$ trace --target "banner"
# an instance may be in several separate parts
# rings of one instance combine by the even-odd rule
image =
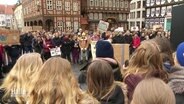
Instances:
[[[25,33],[33,31],[32,27],[30,26],[26,26],[22,28],[22,32]]]
[[[139,31],[139,30],[138,26],[133,26],[135,27],[131,27],[131,31]]]
[[[56,47],[58,48],[54,48],[50,49],[51,56],[61,56],[61,52],[60,47]]]
[[[98,30],[103,33],[104,32],[106,32],[109,26],[109,23],[101,20],[100,21],[98,25]]]
[[[42,31],[42,26],[33,26],[33,31]]]
[[[95,59],[96,57],[96,45],[97,41],[91,41],[91,48],[92,58]]]
[[[21,33],[17,30],[13,30],[3,29],[0,28],[0,44],[5,44],[3,45],[12,44],[19,44],[20,34]]]

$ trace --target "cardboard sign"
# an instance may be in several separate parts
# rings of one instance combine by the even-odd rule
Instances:
[[[5,44],[3,45],[12,44],[19,44],[20,34],[21,33],[17,30],[12,30],[4,29],[0,29],[0,44]]]
[[[33,31],[42,31],[42,26],[33,26]]]
[[[153,28],[154,31],[157,31],[158,29],[162,29],[162,25],[154,25]]]
[[[131,31],[139,31],[139,30],[138,26],[133,26],[135,27],[131,27]]]
[[[61,52],[60,47],[56,47],[58,48],[54,48],[50,49],[51,56],[60,56],[61,54]]]
[[[114,49],[114,56],[116,60],[120,63],[121,63],[122,66],[126,60],[129,60],[129,44],[112,44],[112,45]]]
[[[26,26],[22,28],[22,32],[25,33],[33,31],[33,28],[30,26]]]
[[[104,32],[106,32],[109,26],[109,23],[101,20],[100,21],[98,25],[98,30],[103,33]]]

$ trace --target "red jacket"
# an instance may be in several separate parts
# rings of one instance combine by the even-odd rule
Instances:
[[[140,37],[137,36],[133,38],[133,48],[135,48],[135,49],[139,46],[141,42]]]

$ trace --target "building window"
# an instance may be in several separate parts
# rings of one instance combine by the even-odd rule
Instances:
[[[152,7],[155,3],[155,0],[151,0],[151,3],[150,3]]]
[[[113,0],[113,8],[117,7],[116,6],[116,2],[117,1]]]
[[[109,7],[110,7],[114,6],[112,4],[112,0],[109,0]]]
[[[71,22],[67,21],[66,24],[66,30],[71,30],[72,28]]]
[[[60,31],[61,29],[62,31],[63,23],[62,21],[58,21],[57,23],[57,27],[58,27]]]
[[[150,9],[147,9],[146,14],[147,17],[150,17]]]
[[[100,0],[100,7],[103,7],[103,0]]]
[[[116,8],[119,8],[119,0],[117,0],[116,3]]]
[[[150,0],[146,0],[146,6],[150,6]]]
[[[164,4],[166,1],[167,0],[161,0],[161,4]]]
[[[65,2],[65,9],[66,11],[70,11],[70,2]]]
[[[125,1],[125,8],[128,8],[128,1]]]
[[[122,0],[120,2],[120,7],[123,8],[124,8],[124,1]]]
[[[146,6],[146,1],[143,1],[143,8],[147,7]]]
[[[94,20],[98,20],[98,13],[94,13]]]
[[[137,8],[141,8],[141,1],[138,1],[137,4]]]
[[[58,10],[62,10],[62,1],[56,1],[56,9]]]
[[[140,18],[140,11],[137,11],[137,18]]]
[[[146,16],[146,12],[144,10],[142,13],[142,18],[145,18]]]
[[[99,18],[101,21],[102,17],[102,13],[99,13]]]
[[[108,0],[105,0],[105,7],[108,7]]]
[[[95,6],[98,6],[99,0],[95,0]]]
[[[52,0],[47,0],[47,10],[52,10],[53,8]]]
[[[93,20],[93,13],[89,13],[89,19],[92,20]]]
[[[78,4],[79,3],[75,2],[73,4],[73,11],[78,11]]]
[[[79,24],[76,20],[74,23],[74,32],[77,32],[78,27],[79,29]]]
[[[94,1],[92,0],[90,0],[90,6],[94,6]]]
[[[122,20],[123,16],[122,18],[122,14],[119,14],[119,20]]]
[[[122,20],[125,21],[127,20],[127,15],[125,14],[123,14],[123,16]]]
[[[159,16],[160,14],[160,8],[156,8],[156,16]]]
[[[160,5],[161,1],[162,0],[156,0],[156,4],[159,5]]]

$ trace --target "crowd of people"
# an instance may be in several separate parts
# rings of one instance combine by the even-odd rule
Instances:
[[[177,48],[176,52],[173,51],[169,39],[169,35],[163,32],[151,32],[147,31],[135,32],[131,32],[127,31],[123,33],[119,32],[108,31],[103,33],[97,32],[91,32],[79,30],[77,33],[47,32],[34,32],[21,35],[20,40],[20,45],[15,45],[18,52],[15,52],[18,56],[13,60],[9,53],[14,53],[12,46],[2,46],[1,52],[4,48],[13,63],[12,67],[5,77],[0,88],[0,103],[5,104],[5,103],[22,104],[184,104],[184,61],[184,43],[181,43]],[[114,50],[112,45],[117,43],[126,43],[130,44],[130,59],[125,62],[125,65],[121,65],[114,57]],[[81,73],[78,78],[74,74],[71,63],[78,63],[84,61],[88,61],[87,65],[81,69]],[[91,41],[97,41],[96,46],[96,59],[91,59],[90,45]],[[50,49],[59,47],[61,50],[61,56],[57,56],[51,57]]]

